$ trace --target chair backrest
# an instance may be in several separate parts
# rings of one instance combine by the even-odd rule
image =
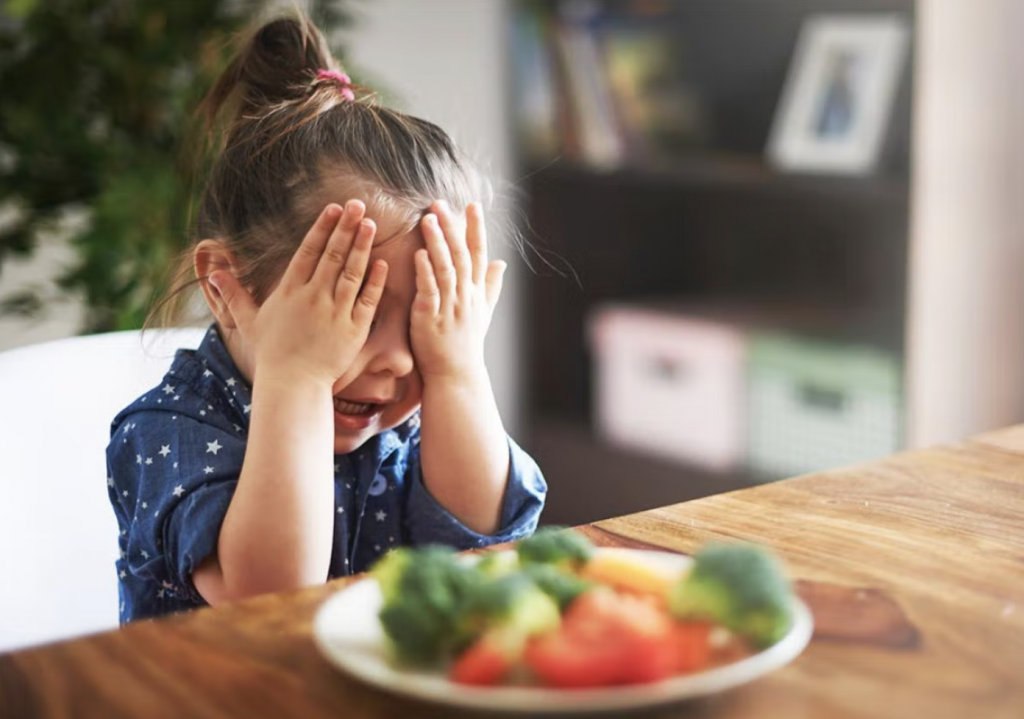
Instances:
[[[204,329],[178,329],[122,332],[76,337],[0,352],[0,651],[57,640],[118,626],[118,594],[114,563],[117,557],[117,524],[107,496],[105,451],[111,421],[118,411],[159,381],[168,368],[176,348],[199,346]]]

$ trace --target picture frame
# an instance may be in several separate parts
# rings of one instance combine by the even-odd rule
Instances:
[[[877,169],[908,50],[910,32],[907,20],[901,15],[821,15],[808,18],[802,28],[769,136],[768,155],[773,166],[783,170],[854,175],[866,175]]]

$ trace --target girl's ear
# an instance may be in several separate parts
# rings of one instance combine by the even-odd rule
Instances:
[[[210,274],[217,270],[226,270],[235,276],[235,265],[233,256],[227,248],[221,241],[212,239],[204,239],[197,244],[193,254],[194,270],[205,300],[218,324],[224,329],[236,329],[236,323],[221,292],[207,280]]]

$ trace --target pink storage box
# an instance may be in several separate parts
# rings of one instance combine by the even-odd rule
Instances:
[[[746,334],[740,327],[709,319],[635,306],[607,306],[592,314],[589,327],[594,367],[594,393],[598,432],[610,443],[720,470],[736,469],[743,461],[744,444]]]

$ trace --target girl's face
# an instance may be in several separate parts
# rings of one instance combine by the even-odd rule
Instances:
[[[418,228],[406,234],[384,241],[372,251],[371,260],[382,259],[387,262],[389,269],[384,292],[367,342],[349,369],[333,386],[334,402],[334,451],[340,454],[352,452],[375,435],[397,426],[409,418],[420,406],[422,395],[422,381],[416,369],[410,343],[410,311],[416,293],[414,252],[425,245]]]

